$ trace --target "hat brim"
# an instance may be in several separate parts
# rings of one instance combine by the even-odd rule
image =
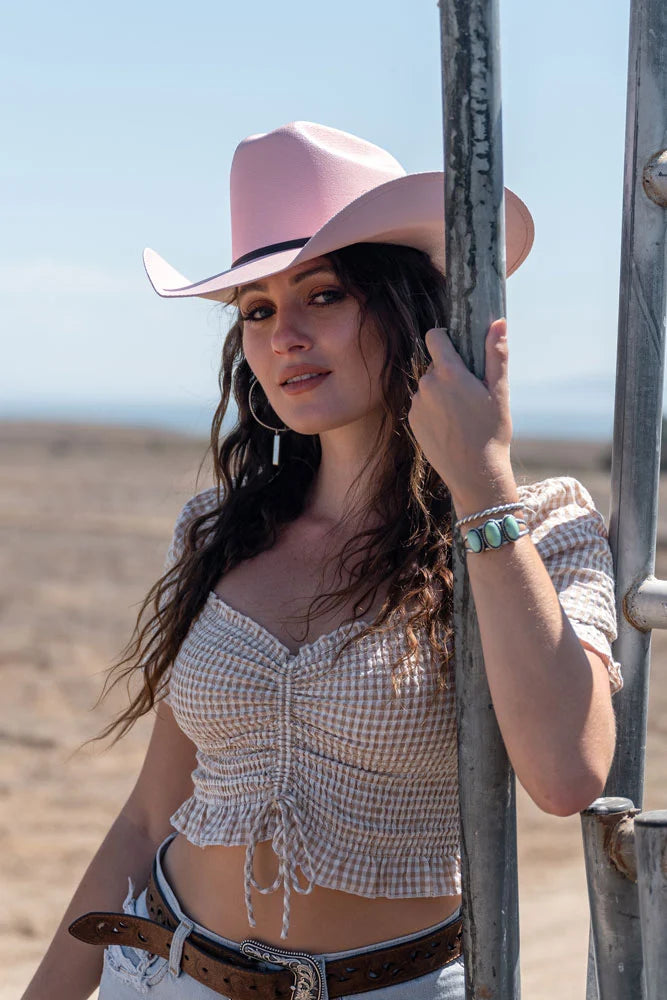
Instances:
[[[198,297],[230,303],[237,287],[278,273],[294,265],[355,243],[364,242],[390,243],[411,246],[427,252],[436,266],[445,274],[444,221],[444,175],[441,171],[403,175],[372,189],[350,203],[325,223],[301,249],[283,250],[235,267],[197,282],[192,282],[177,271],[152,249],[146,248],[143,255],[144,265],[149,279],[157,294],[165,298]],[[534,224],[529,210],[517,195],[505,187],[506,274],[508,278],[528,256],[534,240]]]

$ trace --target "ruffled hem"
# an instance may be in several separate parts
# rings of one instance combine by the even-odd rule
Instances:
[[[367,897],[404,898],[458,894],[461,890],[460,857],[457,844],[443,843],[442,850],[429,855],[407,852],[404,848],[395,854],[375,854],[359,852],[356,844],[349,846],[337,840],[335,847],[319,838],[306,844],[312,863],[314,884]],[[247,845],[254,832],[256,841],[270,841],[275,830],[269,818],[258,829],[254,828],[254,819],[262,808],[263,802],[227,804],[209,803],[193,794],[170,818],[172,825],[196,846],[232,846]],[[300,866],[301,858],[296,856],[295,863]]]
[[[322,887],[338,889],[370,898],[393,898],[434,897],[461,893],[461,869],[460,854],[432,856],[403,853],[399,856],[364,855],[360,853],[346,852],[345,857],[333,861],[328,857],[326,865],[327,873],[315,879],[316,884]],[[310,849],[314,860],[318,864],[317,847]]]
[[[195,794],[182,803],[178,809],[170,818],[170,823],[194,844],[202,847],[217,844],[236,846],[247,844],[255,819],[261,808],[263,802],[237,803],[232,804],[209,802]],[[271,840],[273,831],[269,829],[269,818],[257,834],[260,840]]]

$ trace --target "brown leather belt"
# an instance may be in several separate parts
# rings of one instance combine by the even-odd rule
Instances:
[[[233,1000],[275,1000],[292,997],[302,1000],[319,1000],[324,994],[320,966],[308,952],[278,948],[254,939],[241,942],[241,953],[202,935],[193,929],[183,942],[180,968],[193,978]],[[365,992],[411,980],[449,964],[461,955],[462,921],[458,919],[439,930],[397,945],[325,962],[326,984],[330,999]],[[157,885],[154,866],[147,887],[146,903],[153,919],[112,912],[90,912],[79,917],[67,928],[74,937],[88,943],[102,945],[113,944],[142,949],[169,959],[169,949],[179,922]],[[257,960],[287,966],[283,972],[258,968]]]

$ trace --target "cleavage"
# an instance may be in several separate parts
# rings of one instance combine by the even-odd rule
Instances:
[[[335,567],[328,567],[329,577],[325,582],[320,578],[326,553],[302,537],[290,538],[288,533],[270,549],[240,563],[218,580],[214,588],[215,593],[233,608],[262,627],[295,655],[303,645],[310,645],[322,636],[332,633],[353,614],[354,597],[343,607],[339,606],[320,616],[315,616],[321,604],[312,609],[309,631],[305,634],[306,622],[298,620],[298,616],[305,613],[317,594],[326,593],[340,586],[342,581],[336,580]],[[386,583],[379,589],[371,608],[364,604],[360,616],[369,622],[375,619],[380,611],[385,593]]]

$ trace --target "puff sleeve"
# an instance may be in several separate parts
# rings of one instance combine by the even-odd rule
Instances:
[[[586,488],[573,477],[555,477],[533,484],[519,487],[520,498],[524,504],[525,519],[533,541],[551,577],[562,607],[579,639],[585,647],[599,654],[607,666],[612,695],[623,687],[620,664],[613,660],[611,646],[617,634],[613,565],[605,523]]]
[[[185,534],[191,521],[203,514],[215,508],[219,503],[217,487],[213,486],[189,498],[183,506],[177,516],[171,539],[164,560],[163,573],[167,572],[176,564],[183,554],[185,542]]]
[[[163,565],[163,576],[175,566],[183,554],[185,543],[185,536],[188,526],[195,518],[219,505],[219,500],[217,488],[213,486],[189,498],[183,506],[177,516],[169,545],[166,552]],[[167,705],[172,706],[171,692],[169,689],[163,700]],[[163,602],[169,591],[169,586],[163,596]]]

